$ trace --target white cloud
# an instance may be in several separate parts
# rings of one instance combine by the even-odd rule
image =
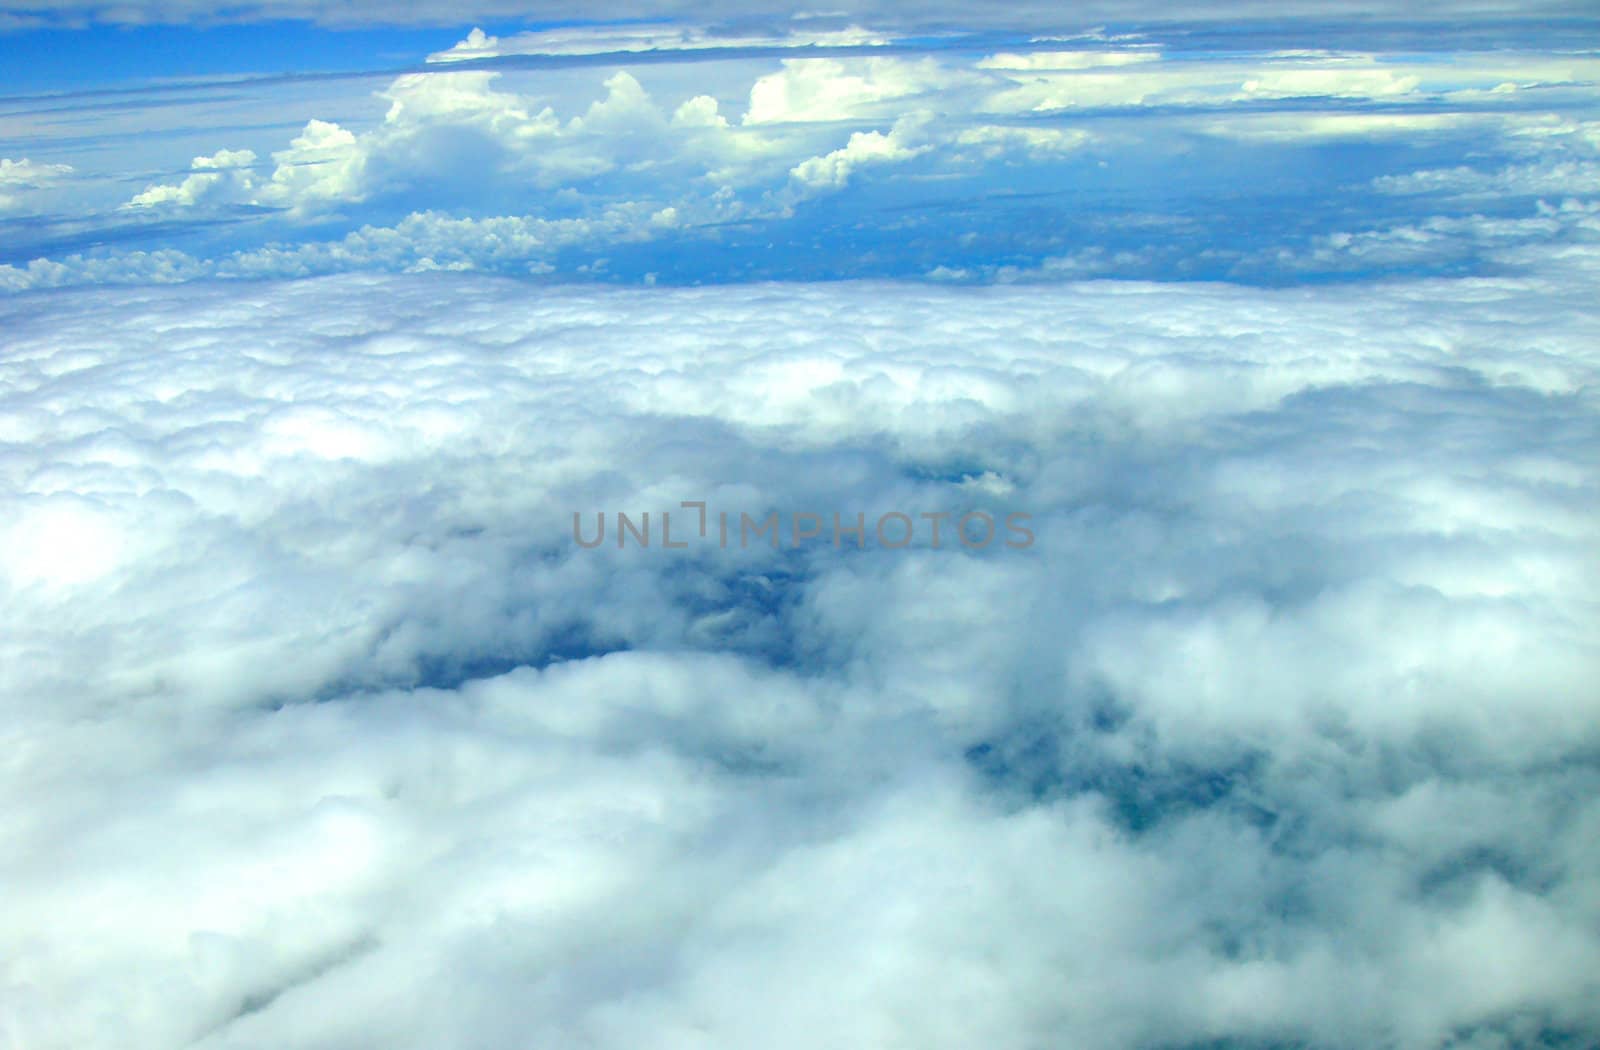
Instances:
[[[853,133],[845,146],[824,155],[805,160],[791,170],[792,179],[807,191],[837,190],[846,185],[854,173],[863,166],[876,166],[901,162],[925,153],[934,147],[917,141],[924,122],[916,120],[902,120],[887,135],[877,131]]]
[[[72,173],[74,169],[70,165],[37,163],[26,158],[18,159],[0,158],[0,212],[19,210],[33,192],[50,187]]]
[[[1020,151],[1036,157],[1069,152],[1081,148],[1093,139],[1089,132],[1079,129],[994,125],[982,125],[959,132],[953,139],[958,146],[972,148],[980,155],[991,159],[1010,151]]]
[[[1526,249],[1553,251],[1559,246],[1573,242],[1592,243],[1600,238],[1600,203],[1569,199],[1554,205],[1541,200],[1532,214],[1507,217],[1486,216],[1481,214],[1432,216],[1362,230],[1342,231],[1318,236],[1303,254],[1281,249],[1276,262],[1296,268],[1361,270],[1374,266],[1392,267],[1422,264],[1439,265],[1478,253],[1514,265],[1527,265]]]
[[[887,36],[856,26],[839,29],[820,29],[798,22],[772,33],[714,32],[703,26],[666,23],[652,24],[608,25],[538,30],[497,38],[475,27],[466,38],[445,51],[428,56],[430,62],[470,61],[509,55],[577,55],[720,49],[811,47],[860,47],[881,46],[891,42]]]
[[[742,121],[748,126],[785,122],[827,122],[877,117],[887,112],[904,112],[906,100],[921,94],[945,90],[973,81],[970,76],[929,59],[874,58],[845,60],[823,59],[784,59],[781,71],[760,77],[750,89],[749,105]]]
[[[1574,197],[1600,194],[1600,165],[1593,161],[1557,160],[1537,164],[1515,165],[1495,170],[1484,170],[1462,166],[1446,169],[1426,169],[1404,174],[1378,177],[1372,183],[1380,192],[1397,195],[1438,194],[1466,197],[1502,197],[1535,196]]]
[[[285,149],[273,151],[271,175],[259,179],[241,162],[224,164],[197,157],[193,173],[180,183],[151,185],[131,201],[134,206],[254,204],[288,211],[295,218],[323,219],[329,213],[379,200],[415,200],[447,206],[459,198],[481,209],[487,201],[526,201],[529,187],[546,191],[612,173],[633,179],[642,192],[699,193],[695,180],[742,184],[788,170],[813,140],[802,136],[793,142],[758,130],[731,126],[711,96],[697,95],[665,110],[629,71],[616,71],[603,80],[601,96],[564,120],[551,106],[498,87],[500,73],[464,71],[403,74],[380,94],[390,105],[375,128],[357,133],[328,120],[312,119]]]
[[[1287,114],[1233,115],[1203,122],[1198,128],[1206,134],[1254,142],[1282,142],[1403,137],[1409,138],[1453,132],[1492,119],[1469,113],[1293,113]]]
[[[1600,66],[1587,56],[1558,57],[1534,53],[1511,60],[1492,52],[1454,54],[1449,62],[1425,62],[1393,55],[1295,51],[1246,56],[1212,55],[1204,61],[1174,60],[1153,49],[1107,52],[1070,52],[992,56],[976,64],[1005,78],[982,106],[994,112],[1044,111],[1077,107],[1195,106],[1215,107],[1271,100],[1326,97],[1387,103],[1415,103],[1441,98],[1466,106],[1503,102],[1502,87],[1511,80],[1546,89],[1575,88],[1583,94],[1600,73]],[[1263,114],[1260,119],[1313,120],[1317,117],[1381,117],[1387,114]],[[1393,115],[1402,120],[1424,115],[1401,114]]]
[[[721,129],[729,127],[729,121],[719,112],[719,104],[716,99],[706,95],[698,95],[682,103],[673,114],[673,124],[686,127]]]
[[[1384,69],[1332,68],[1315,69],[1270,70],[1242,84],[1243,93],[1249,98],[1287,98],[1313,96],[1352,98],[1388,99],[1413,93],[1421,82],[1420,76]]]
[[[41,164],[25,158],[20,160],[0,159],[0,184],[17,187],[35,187],[58,179],[72,172],[72,166],[61,164]]]
[[[250,150],[222,150],[210,156],[195,157],[191,165],[195,173],[187,177],[179,184],[155,184],[136,195],[128,202],[128,207],[155,207],[164,205],[197,206],[210,200],[225,201],[247,198],[256,188],[257,183],[251,168],[256,163],[256,155]]]
[[[1012,53],[999,53],[985,58],[976,63],[976,68],[1009,71],[1057,71],[1133,65],[1158,61],[1163,57],[1158,49],[1141,48],[1115,51],[1049,51],[1020,54]]]
[[[1221,90],[1216,69],[1189,69],[1175,64],[1134,65],[1128,72],[1116,66],[1060,69],[1037,66],[1013,69],[997,68],[997,87],[980,106],[980,111],[1001,113],[1038,112],[1079,107],[1131,107],[1160,104],[1191,104],[1207,100]]]
[[[1590,308],[1595,250],[1578,245],[1521,276],[1284,289],[1121,283],[958,289],[886,283],[629,290],[550,288],[445,274],[71,291],[0,299],[0,616],[0,696],[7,760],[0,764],[0,981],[6,1038],[28,1047],[573,1045],[610,1046],[1135,1046],[1220,1040],[1401,1047],[1532,1044],[1541,1030],[1583,1045],[1600,1032],[1596,898],[1597,542],[1600,329]],[[685,498],[736,511],[1027,510],[1038,540],[1028,551],[878,548],[578,550],[571,512],[674,510]]]
[[[419,183],[435,187],[466,183],[486,184],[524,174],[544,155],[563,128],[549,107],[534,109],[526,99],[494,88],[498,74],[481,72],[407,74],[395,79],[380,95],[391,103],[379,126],[360,135],[330,121],[312,118],[284,150],[274,151],[272,175],[262,181],[241,170],[231,180],[211,169],[242,165],[194,162],[197,173],[176,186],[153,186],[135,198],[134,204],[173,203],[188,205],[223,199],[284,208],[299,216],[366,201],[377,194],[399,192]],[[600,161],[566,162],[569,172],[592,172]],[[559,153],[546,162],[552,168],[563,164]],[[620,81],[612,79],[613,96]]]
[[[366,158],[354,134],[334,123],[312,119],[285,150],[273,153],[275,168],[263,196],[269,202],[288,205],[294,209],[304,209],[325,202],[359,201],[365,194],[363,183]]]
[[[88,256],[76,253],[59,260],[35,259],[25,266],[0,265],[0,289],[11,291],[88,284],[174,283],[208,277],[242,278],[297,277],[357,270],[412,271],[443,269],[540,274],[549,271],[548,258],[562,248],[644,240],[686,222],[702,220],[708,215],[688,205],[660,208],[646,201],[613,205],[585,218],[547,219],[530,216],[495,216],[478,219],[458,218],[432,211],[413,213],[392,226],[363,226],[335,240],[270,245],[203,259],[174,249]]]

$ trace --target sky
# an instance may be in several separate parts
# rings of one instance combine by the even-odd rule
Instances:
[[[570,3],[0,3],[0,1048],[480,1047],[1512,1050],[1600,1045],[1600,113],[1600,16],[1578,2],[994,3],[842,2],[819,14],[762,1]]]
[[[754,11],[724,25],[671,22],[357,26],[278,20],[193,25],[180,7],[121,8],[80,26],[75,9],[40,8],[0,40],[6,71],[0,114],[0,284],[12,291],[83,284],[455,269],[545,280],[676,284],[884,278],[984,283],[1070,276],[1294,284],[1385,275],[1504,272],[1503,253],[1539,243],[1577,244],[1593,232],[1583,208],[1596,190],[1595,21],[1499,10],[1430,25],[1399,9],[1330,25],[1327,13],[1264,21],[1217,21],[1226,8],[1195,8],[1188,23],[1127,7],[1122,24],[1039,22],[1039,11],[1001,6],[980,24],[953,29],[933,7],[916,26],[904,10],[789,18]]]

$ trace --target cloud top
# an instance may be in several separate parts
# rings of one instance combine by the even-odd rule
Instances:
[[[1,301],[0,513],[0,691],[9,759],[0,768],[4,1031],[26,1047],[483,1044],[1152,1046],[1227,1041],[1426,1047],[1588,1042],[1596,1035],[1595,770],[1599,404],[1591,255],[1574,252],[1522,276],[1287,290],[1123,282],[953,289],[877,283],[640,290],[559,289],[443,274],[23,294]],[[1031,512],[1038,542],[1026,551],[878,547],[580,549],[570,538],[571,513],[676,511],[684,499],[734,511]]]

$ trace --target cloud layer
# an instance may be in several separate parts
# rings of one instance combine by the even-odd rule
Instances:
[[[1491,1047],[1588,1044],[1600,1037],[1598,924],[1600,544],[1600,340],[1594,251],[1573,245],[1520,276],[1281,289],[1120,282],[977,289],[866,283],[605,291],[438,274],[21,294],[0,301],[0,617],[0,733],[0,1033],[27,1048],[319,1046],[1312,1046]],[[1031,549],[806,545],[582,550],[571,538],[572,513],[677,511],[686,499],[736,513],[1031,513]]]

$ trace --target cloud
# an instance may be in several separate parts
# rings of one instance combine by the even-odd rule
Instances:
[[[32,188],[51,182],[71,173],[73,169],[69,165],[57,164],[39,164],[25,158],[20,160],[0,159],[0,183],[12,187]]]
[[[274,152],[271,176],[260,181],[247,176],[229,183],[232,200],[288,209],[294,215],[309,216],[383,195],[407,192],[420,186],[447,197],[453,189],[482,186],[529,172],[562,133],[562,126],[548,106],[534,111],[522,97],[495,89],[496,73],[454,72],[446,74],[408,74],[397,78],[380,94],[390,105],[378,127],[359,135],[331,121],[312,118],[286,148]],[[177,186],[155,186],[141,194],[135,203],[173,202],[193,205],[214,195],[223,182],[220,176],[200,173]],[[613,96],[601,109],[644,104],[637,84],[621,73],[609,83]],[[564,167],[567,173],[592,173],[604,160],[574,161],[568,156],[545,159],[546,167]],[[579,118],[570,125],[572,135],[582,130],[585,122]]]
[[[251,169],[257,157],[251,150],[223,150],[211,156],[196,157],[190,165],[195,172],[178,184],[155,184],[131,198],[128,206],[138,208],[172,205],[194,207],[212,199],[229,200],[247,196],[257,185]]]
[[[304,211],[322,204],[362,200],[366,192],[364,184],[366,156],[354,134],[335,123],[312,119],[286,149],[272,154],[275,165],[270,181],[262,190],[263,197],[270,202],[288,205],[292,211]]]
[[[18,160],[0,157],[0,213],[22,209],[28,197],[36,191],[50,187],[74,172],[72,166],[64,164],[47,164],[37,163],[25,158]]]
[[[539,30],[514,34],[503,38],[489,35],[476,28],[450,49],[428,56],[430,62],[474,61],[508,55],[575,55],[718,49],[808,47],[875,47],[890,43],[887,37],[856,26],[839,29],[814,28],[797,21],[778,32],[756,34],[730,31],[715,32],[704,26],[666,23],[598,26]]]
[[[336,240],[269,245],[207,258],[172,249],[99,255],[74,254],[60,260],[36,259],[24,266],[0,266],[0,290],[11,291],[89,284],[174,283],[210,277],[253,279],[318,275],[355,271],[413,272],[441,269],[541,275],[553,269],[549,260],[564,249],[649,240],[702,217],[694,211],[638,202],[615,206],[584,218],[546,219],[528,216],[496,216],[469,220],[431,211],[413,213],[390,226],[363,226]]]
[[[631,73],[620,69],[603,80],[600,96],[564,120],[550,106],[499,87],[500,73],[475,71],[406,74],[395,79],[379,96],[389,104],[377,126],[358,134],[332,121],[312,118],[286,148],[273,151],[271,175],[260,179],[241,164],[213,164],[208,157],[195,160],[196,172],[180,183],[151,185],[131,202],[134,206],[247,204],[283,210],[296,219],[320,220],[359,205],[379,206],[418,200],[439,208],[467,205],[480,210],[493,201],[525,200],[528,187],[548,190],[606,176],[630,179],[641,190],[662,190],[661,170],[676,173],[676,190],[686,196],[698,192],[688,179],[711,176],[716,182],[749,181],[772,154],[802,148],[733,126],[718,113],[715,98],[695,95],[666,111]]]
[[[1421,77],[1383,69],[1272,70],[1243,84],[1242,90],[1246,96],[1264,98],[1326,97],[1367,98],[1381,99],[1407,95],[1417,90]]]
[[[1132,65],[1160,61],[1163,55],[1157,50],[1151,50],[1147,44],[1146,48],[1117,51],[1047,51],[1022,54],[1002,53],[989,56],[976,63],[977,68],[1010,71],[1061,71]]]
[[[1531,216],[1437,215],[1413,221],[1318,236],[1303,254],[1285,251],[1278,254],[1276,264],[1323,270],[1370,271],[1371,267],[1402,268],[1422,262],[1437,264],[1461,261],[1480,253],[1514,263],[1530,249],[1536,252],[1542,245],[1547,251],[1569,243],[1590,244],[1600,237],[1600,203],[1569,199],[1555,205],[1540,200]]]
[[[1316,114],[1280,114],[1231,116],[1210,121],[1201,126],[1206,134],[1257,142],[1324,141],[1393,138],[1417,139],[1424,136],[1453,133],[1485,119],[1475,114],[1451,113],[1320,113]]]
[[[0,981],[6,1037],[27,1047],[577,1045],[1137,1046],[1232,1042],[1416,1048],[1595,1041],[1597,742],[1600,330],[1588,303],[1598,262],[1581,242],[1517,275],[1280,288],[1111,282],[952,289],[884,281],[608,291],[439,274],[81,289],[0,299],[0,542],[1,813]],[[1026,550],[852,540],[723,548],[697,537],[685,499],[728,511],[835,514],[1028,512],[1036,542]],[[571,514],[670,512],[684,550],[577,547]]]
[[[159,183],[150,185],[127,202],[126,208],[185,208],[224,207],[248,204],[282,208],[301,217],[313,210],[341,203],[358,203],[366,198],[365,170],[368,159],[356,136],[336,123],[312,119],[286,149],[273,152],[274,167],[269,177],[262,179],[255,173],[256,154],[250,150],[222,150],[211,156],[196,157],[191,166],[194,172],[179,183]]]
[[[1248,25],[1233,4],[845,6],[826,16],[635,4],[595,27],[548,6],[501,12],[559,28],[470,35],[426,64],[383,72],[139,85],[113,94],[12,100],[0,187],[0,623],[0,1043],[30,1048],[575,1046],[590,1047],[1532,1047],[1600,1044],[1600,692],[1600,317],[1594,56],[1555,50],[1582,35],[1576,5],[1294,3]],[[28,0],[5,20],[467,20],[493,8],[141,5],[88,9]],[[622,544],[622,511],[652,542]]]
[[[1333,114],[1298,113],[1252,114],[1249,107],[1267,100],[1342,99],[1394,105],[1448,99],[1460,105],[1504,105],[1506,84],[1516,81],[1547,90],[1559,87],[1580,89],[1594,80],[1598,69],[1591,58],[1531,55],[1511,61],[1492,53],[1460,52],[1447,63],[1420,61],[1411,56],[1329,51],[1266,51],[1246,57],[1221,53],[1209,56],[1205,62],[1179,61],[1146,43],[1117,51],[1071,51],[994,55],[977,62],[977,68],[991,70],[1006,78],[984,103],[986,110],[1002,112],[1046,111],[1074,107],[1128,107],[1178,106],[1202,108],[1241,106],[1241,118],[1281,119],[1287,123],[1324,121],[1324,129],[1340,125],[1325,122],[1334,117],[1397,117],[1405,120],[1428,115],[1373,113]]]
[[[1600,165],[1593,161],[1573,160],[1551,160],[1542,163],[1511,166],[1497,170],[1484,170],[1463,166],[1446,169],[1426,169],[1399,175],[1381,176],[1374,180],[1374,187],[1384,193],[1399,195],[1446,195],[1471,198],[1544,197],[1575,197],[1600,195]]]
[[[752,125],[795,121],[826,122],[879,117],[888,112],[904,112],[905,99],[924,93],[944,90],[971,79],[930,59],[917,60],[875,58],[852,60],[812,59],[784,59],[782,71],[761,77],[750,89],[749,104],[742,123]]]
[[[1011,151],[1019,151],[1037,157],[1068,152],[1082,147],[1092,140],[1091,133],[1078,129],[1026,127],[995,125],[983,125],[962,131],[955,136],[955,142],[961,146],[974,148],[981,156],[991,159]]]
[[[925,144],[913,144],[921,122],[901,121],[886,135],[878,131],[853,133],[845,146],[825,155],[804,160],[790,171],[795,182],[808,191],[831,190],[842,188],[860,167],[898,163],[915,157],[933,148]]]

